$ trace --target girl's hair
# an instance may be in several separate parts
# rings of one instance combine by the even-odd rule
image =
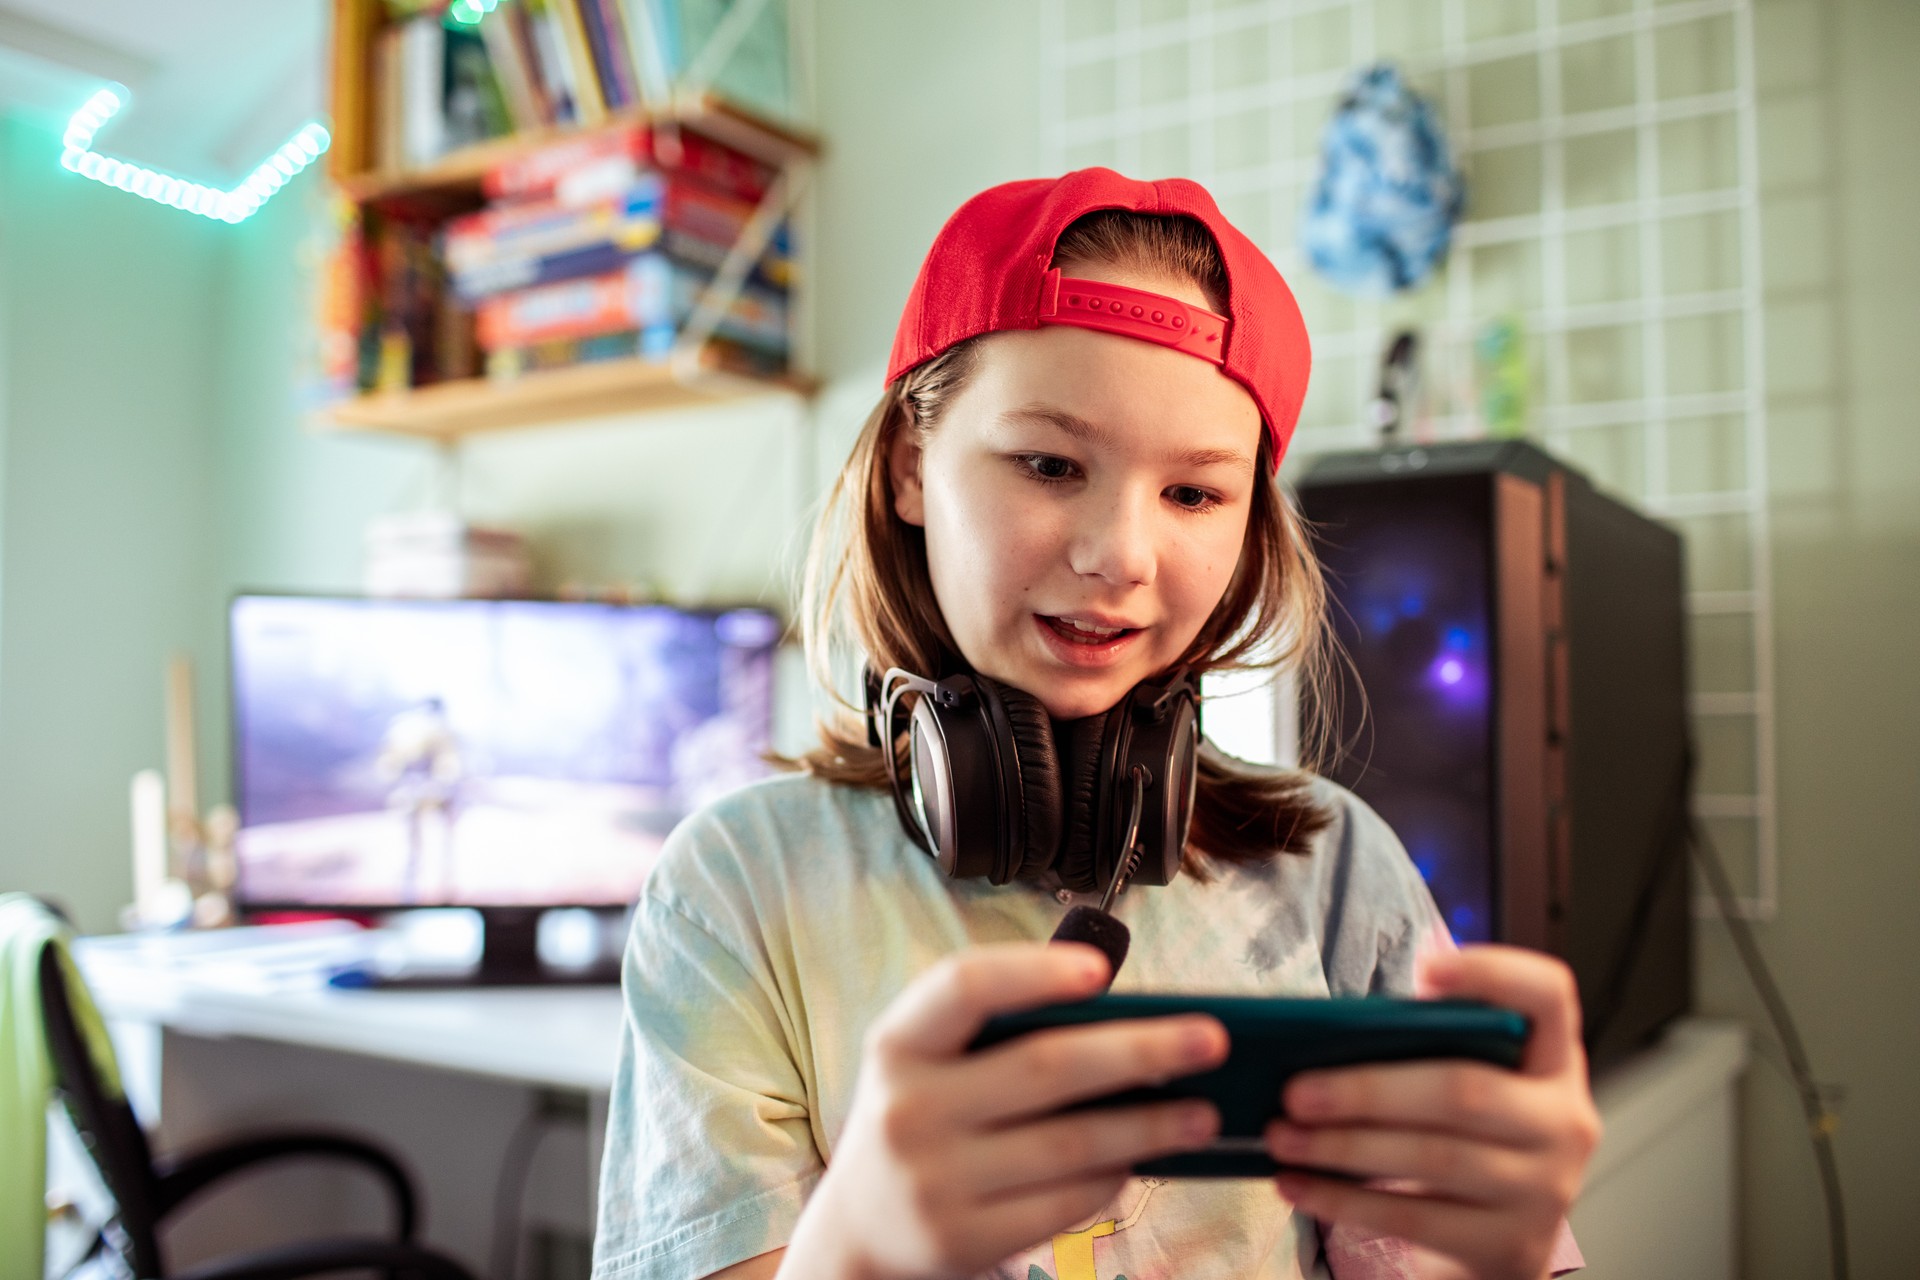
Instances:
[[[817,777],[854,786],[887,789],[890,781],[881,748],[869,746],[861,710],[840,693],[848,659],[862,658],[877,672],[896,667],[937,677],[961,662],[931,585],[923,530],[898,518],[888,460],[891,446],[905,432],[923,443],[978,366],[979,337],[958,344],[893,381],[873,409],[828,497],[807,556],[802,594],[803,637],[810,667],[835,704],[818,726],[822,743],[794,762]],[[1249,523],[1236,571],[1222,599],[1180,662],[1194,671],[1294,668],[1312,709],[1323,707],[1330,688],[1326,588],[1304,524],[1270,476],[1271,444],[1263,430]],[[1205,880],[1205,858],[1234,863],[1264,860],[1281,851],[1300,852],[1331,817],[1313,802],[1308,773],[1252,767],[1203,742],[1185,869]],[[1216,312],[1227,313],[1228,279],[1219,253],[1205,226],[1190,218],[1105,210],[1082,216],[1060,236],[1051,266],[1109,264],[1168,281],[1192,281]],[[1325,717],[1317,711],[1302,733],[1303,759],[1312,768],[1325,745]]]

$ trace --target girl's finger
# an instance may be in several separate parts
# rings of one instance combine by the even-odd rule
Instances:
[[[1549,1147],[1563,1122],[1566,1103],[1563,1089],[1485,1063],[1447,1061],[1394,1063],[1301,1073],[1288,1082],[1283,1097],[1286,1118],[1303,1128],[1332,1124],[1418,1130],[1466,1137],[1522,1149]]]
[[[1161,1083],[1218,1066],[1227,1057],[1228,1035],[1218,1020],[1202,1015],[1125,1020],[1037,1031],[980,1052],[969,1065],[964,1093],[955,1094],[955,1117],[984,1125],[1048,1114],[1064,1106],[1130,1088]]]
[[[1407,1130],[1352,1127],[1306,1128],[1277,1122],[1266,1133],[1268,1152],[1283,1165],[1308,1169],[1332,1170],[1367,1178],[1411,1179],[1433,1194],[1446,1199],[1489,1206],[1507,1205],[1539,1198],[1542,1189],[1538,1162],[1509,1148],[1447,1134]]]
[[[1493,1248],[1511,1249],[1512,1222],[1494,1210],[1433,1197],[1375,1189],[1357,1184],[1296,1173],[1283,1173],[1276,1178],[1280,1194],[1298,1210],[1324,1222],[1340,1222],[1423,1246],[1461,1261],[1478,1258]]]
[[[1020,942],[976,946],[952,955],[914,979],[874,1024],[869,1043],[880,1052],[914,1060],[949,1058],[962,1052],[989,1018],[997,1014],[1087,998],[1102,990],[1109,977],[1109,965],[1101,951],[1085,944]]]
[[[1580,1004],[1573,973],[1562,961],[1528,949],[1478,943],[1455,950],[1438,950],[1425,954],[1420,961],[1420,986],[1438,996],[1477,999],[1517,1011],[1530,1019],[1531,1027],[1521,1068],[1526,1074],[1540,1076],[1558,1074],[1582,1063]]]
[[[1220,1129],[1217,1109],[1202,1100],[1071,1113],[999,1131],[971,1145],[958,1162],[957,1178],[982,1198],[999,1198],[1023,1188],[1046,1185],[1067,1178],[1126,1171],[1143,1160],[1204,1147]]]

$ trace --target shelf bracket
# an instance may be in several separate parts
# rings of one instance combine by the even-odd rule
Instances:
[[[749,272],[770,244],[775,230],[797,201],[810,166],[800,163],[783,167],[760,200],[709,283],[700,294],[668,357],[676,378],[689,386],[713,373],[702,361],[702,352],[742,290]],[[788,303],[789,357],[791,361],[792,299]]]
[[[735,0],[688,68],[683,78],[683,91],[696,95],[704,93],[732,56],[747,32],[767,7],[771,0]]]

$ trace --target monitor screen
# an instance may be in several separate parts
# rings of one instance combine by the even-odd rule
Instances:
[[[479,600],[427,601],[241,596],[230,614],[238,898],[245,907],[616,906],[631,903],[671,828],[693,808],[764,774],[771,735],[773,659],[781,625],[765,610],[696,611],[658,605]]]

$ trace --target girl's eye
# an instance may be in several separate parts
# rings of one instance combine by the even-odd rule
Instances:
[[[1167,490],[1167,496],[1178,505],[1191,511],[1201,511],[1209,509],[1217,503],[1215,496],[1207,491],[1193,486],[1176,486]]]
[[[1018,459],[1034,478],[1049,483],[1064,481],[1071,477],[1074,469],[1072,463],[1061,457],[1049,455],[1026,455]]]

